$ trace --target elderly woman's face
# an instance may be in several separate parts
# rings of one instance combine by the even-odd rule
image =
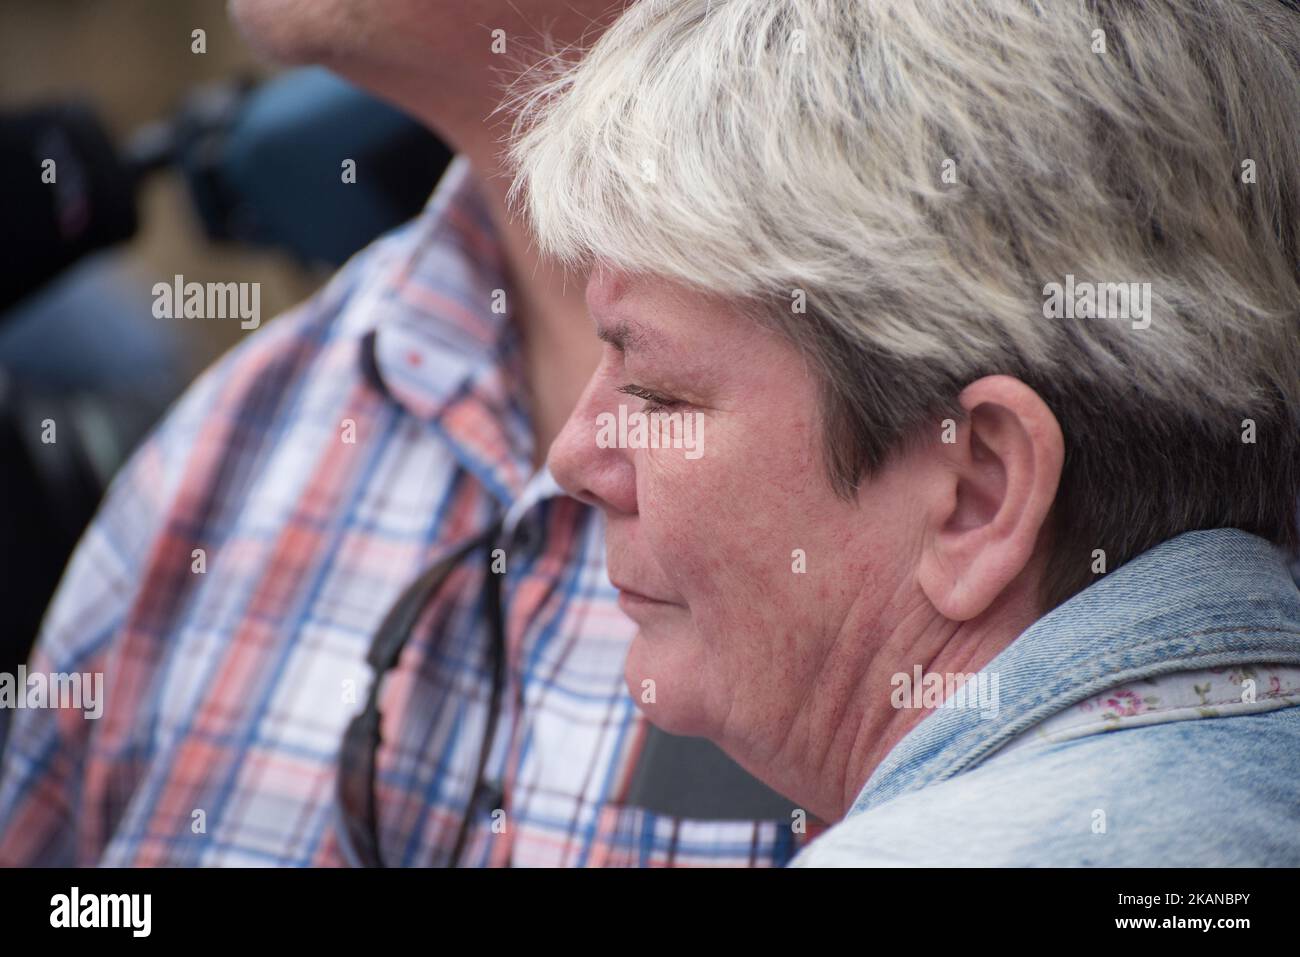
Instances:
[[[825,475],[816,381],[791,343],[725,304],[656,280],[597,274],[588,285],[587,300],[599,335],[607,341],[599,366],[550,455],[551,468],[566,491],[603,509],[607,520],[608,569],[623,608],[639,627],[625,668],[629,689],[650,719],[668,731],[712,737],[746,763],[769,759],[795,744],[810,700],[826,682],[861,682],[874,627],[904,589],[899,569],[909,567],[909,493],[906,466],[891,466],[872,479],[853,502],[835,496]],[[634,436],[635,412],[676,412],[692,420],[694,448],[608,447],[617,444],[646,445]],[[619,405],[626,407],[628,442],[619,443]]]

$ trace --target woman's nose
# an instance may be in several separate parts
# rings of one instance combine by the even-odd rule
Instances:
[[[601,413],[617,414],[616,392],[603,382],[599,370],[590,381],[549,451],[548,464],[558,484],[572,497],[608,511],[630,514],[636,511],[635,467],[630,450],[604,446],[598,440]]]

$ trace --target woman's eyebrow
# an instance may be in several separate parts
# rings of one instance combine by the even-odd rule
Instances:
[[[645,329],[638,324],[627,320],[619,320],[606,326],[598,323],[596,332],[599,339],[609,344],[621,353],[638,349],[644,349],[650,337]]]

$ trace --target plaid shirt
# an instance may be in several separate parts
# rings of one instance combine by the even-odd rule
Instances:
[[[508,678],[485,777],[498,783],[504,830],[487,807],[476,813],[461,863],[472,865],[783,865],[803,841],[786,821],[682,819],[627,806],[627,788],[648,729],[623,684],[624,657],[635,627],[619,612],[605,569],[601,515],[560,494],[546,470],[534,474],[521,357],[500,248],[464,158],[456,159],[422,215],[353,258],[320,293],[248,340],[199,379],[115,480],[100,513],[80,544],[46,618],[30,671],[104,673],[105,708],[97,721],[71,709],[17,710],[0,770],[0,864],[331,865],[342,863],[336,819],[336,759],[344,728],[363,700],[371,674],[363,658],[382,617],[404,584],[507,511],[505,598]],[[490,690],[479,562],[451,578],[383,686],[384,743],[378,754],[380,848],[390,865],[445,864],[473,787]]]

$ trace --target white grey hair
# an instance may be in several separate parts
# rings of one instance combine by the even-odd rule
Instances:
[[[1192,528],[1232,524],[1293,546],[1300,453],[1300,12],[1277,0],[639,0],[578,60],[555,59],[513,91],[512,201],[525,210],[542,251],[570,263],[655,275],[756,305],[755,316],[776,323],[816,360],[824,378],[830,478],[846,490],[940,412],[952,412],[960,387],[992,371],[1014,374],[1038,390],[1063,424],[1068,454],[1055,518],[1061,559],[1049,597],[1052,604],[1086,584],[1091,548],[1113,549],[1112,567],[1166,538]],[[1094,283],[1150,283],[1150,327],[1099,319],[1045,318],[1044,292],[1067,277]],[[1254,446],[1240,440],[1244,418],[1258,429]],[[807,298],[807,315],[790,312],[797,290]]]

